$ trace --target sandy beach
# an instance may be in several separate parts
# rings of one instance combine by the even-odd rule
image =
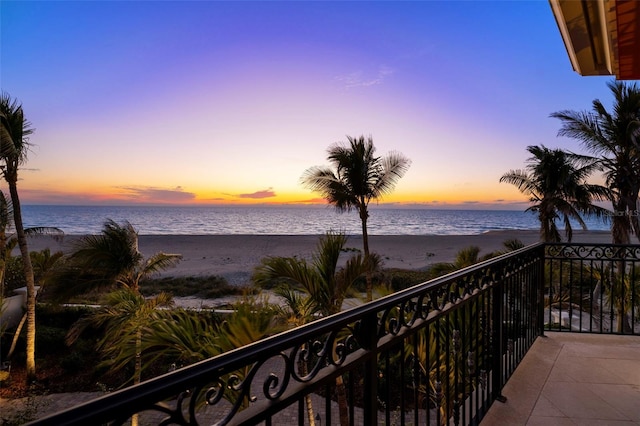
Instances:
[[[216,275],[224,277],[231,284],[243,284],[249,281],[252,272],[264,256],[296,256],[309,259],[317,246],[319,235],[142,235],[139,239],[139,250],[146,256],[159,252],[182,254],[183,258],[177,267],[163,272],[162,276],[203,276]],[[477,235],[370,235],[370,251],[380,254],[386,268],[397,268],[421,270],[434,263],[452,261],[459,250],[474,244],[482,249],[480,254],[502,249],[504,240],[518,238],[526,245],[539,242],[539,233],[535,231],[494,231]],[[48,247],[53,251],[68,252],[73,242],[79,236],[66,236],[61,243],[47,237],[33,237],[29,239],[30,250],[38,250]],[[574,231],[573,242],[598,243],[611,243],[610,232]],[[362,236],[350,236],[347,243],[347,248],[362,249]]]

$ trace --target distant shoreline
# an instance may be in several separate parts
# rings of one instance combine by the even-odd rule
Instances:
[[[260,264],[261,259],[267,256],[294,256],[310,259],[316,248],[320,235],[261,235],[228,234],[226,235],[140,235],[139,240],[139,249],[146,256],[159,252],[182,254],[183,258],[177,267],[164,271],[160,276],[173,276],[177,277],[218,275],[223,277],[233,284],[241,285],[249,281],[253,269]],[[504,249],[503,242],[509,239],[520,239],[526,246],[539,241],[539,232],[531,230],[500,230],[470,235],[369,235],[370,250],[381,255],[385,268],[396,268],[422,270],[434,263],[453,261],[457,252],[466,247],[473,245],[480,247],[482,254]],[[81,236],[69,235],[61,243],[47,237],[39,236],[29,238],[29,249],[35,251],[47,248],[54,252],[58,251],[69,252],[73,241]],[[574,231],[573,242],[594,243],[611,243],[611,233],[607,231]],[[348,237],[347,248],[362,250],[362,235],[354,235]]]

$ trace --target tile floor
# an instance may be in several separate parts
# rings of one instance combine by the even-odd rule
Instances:
[[[552,426],[578,425],[583,426],[640,426],[640,336],[613,336],[547,332],[544,338],[539,337],[503,389],[503,395],[508,398],[506,403],[495,402],[482,422],[481,426],[515,426],[520,425],[535,426],[539,425]]]

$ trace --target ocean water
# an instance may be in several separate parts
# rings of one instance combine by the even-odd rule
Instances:
[[[67,234],[96,234],[100,232],[105,221],[111,219],[119,223],[128,220],[141,235],[175,234],[180,235],[243,234],[304,235],[317,235],[331,230],[344,232],[351,235],[361,234],[361,224],[356,212],[339,214],[333,207],[243,207],[198,206],[142,207],[23,205],[22,209],[25,227],[47,226],[60,228]],[[371,206],[368,230],[370,235],[467,235],[478,234],[493,230],[536,230],[540,228],[535,214],[519,211],[485,210],[458,210],[402,209]],[[598,220],[588,220],[589,230],[609,230],[610,226]]]

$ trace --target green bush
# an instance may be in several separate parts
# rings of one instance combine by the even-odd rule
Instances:
[[[217,276],[210,276],[198,277],[189,276],[185,277],[168,277],[156,279],[149,279],[141,282],[140,287],[142,294],[149,295],[157,294],[163,291],[171,294],[177,297],[192,296],[196,296],[204,298],[213,298],[230,295],[240,295],[245,293],[246,289],[236,286],[230,285],[223,277]]]
[[[400,269],[390,269],[386,271],[390,278],[391,287],[393,291],[399,291],[427,281],[430,279],[427,271],[420,271]]]
[[[5,296],[9,296],[13,295],[13,290],[26,286],[26,281],[23,270],[23,266],[22,257],[18,256],[13,257],[9,257],[7,261],[5,271],[5,275],[4,288]]]

